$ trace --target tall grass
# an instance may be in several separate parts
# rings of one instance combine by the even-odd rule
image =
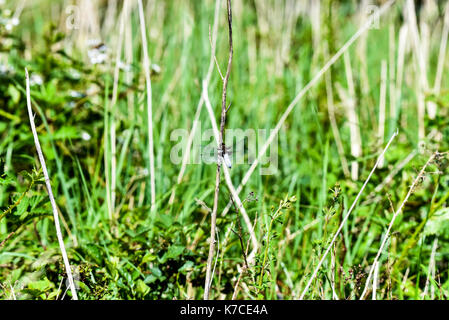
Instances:
[[[5,286],[0,298],[61,299],[60,290],[69,292],[63,299],[204,299],[445,299],[449,296],[447,216],[446,202],[449,197],[447,155],[448,78],[443,76],[447,71],[448,4],[428,0],[421,9],[411,1],[387,1],[379,8],[379,28],[373,28],[368,2],[237,0],[232,1],[233,59],[228,69],[229,40],[225,1],[76,1],[82,15],[76,29],[67,24],[69,2],[38,1],[0,5],[3,22],[17,15],[20,22],[9,31],[1,21],[0,37],[7,49],[0,53],[0,284],[18,281],[24,285]],[[268,130],[265,139],[260,136],[253,161],[229,167],[204,164],[190,164],[199,152],[197,138],[211,128],[213,135],[199,144],[216,143],[220,148],[224,128]],[[34,137],[24,122],[27,96],[37,114],[32,117],[48,167],[48,181],[56,197],[53,202],[35,175]],[[259,175],[267,155],[277,146],[278,167],[274,175]],[[175,129],[188,130],[176,164],[170,157],[181,141],[170,139]],[[91,46],[96,38],[105,45],[105,63],[91,63],[88,53],[104,50]],[[23,66],[30,68],[30,88],[23,85]],[[297,201],[277,212],[285,198]],[[223,100],[223,81],[231,74]],[[224,121],[216,121],[231,102]],[[75,278],[66,285],[64,279]]]

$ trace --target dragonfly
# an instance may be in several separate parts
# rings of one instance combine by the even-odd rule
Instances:
[[[217,148],[216,144],[212,143],[206,145],[202,145],[200,151],[201,159],[205,164],[216,163],[220,160],[231,170],[233,163],[233,155],[235,155],[234,158],[243,156],[244,152],[243,147],[244,147],[243,142],[243,138],[242,141],[237,143],[235,148],[228,146],[224,144],[221,148]]]

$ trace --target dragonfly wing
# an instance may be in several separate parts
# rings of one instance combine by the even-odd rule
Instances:
[[[230,168],[232,167],[232,163],[230,157],[228,153],[225,153],[223,159],[224,162],[227,167]]]
[[[232,151],[233,151],[233,156],[232,158],[234,163],[237,165],[245,164],[245,156],[246,152],[245,147],[245,140],[246,139],[242,138],[235,143],[235,146]]]
[[[218,153],[217,149],[211,146],[207,146],[203,148],[202,149],[201,154],[201,158],[202,162],[207,163],[205,164],[217,163],[218,157]]]

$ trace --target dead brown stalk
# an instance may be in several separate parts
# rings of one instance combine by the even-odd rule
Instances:
[[[220,184],[221,163],[221,159],[218,159],[215,183],[214,203],[211,215],[211,230],[209,251],[206,270],[206,279],[204,293],[204,298],[205,300],[209,299],[212,270],[212,265],[215,249],[216,218],[218,208],[218,204]],[[226,120],[226,116],[228,109],[226,106],[227,88],[231,69],[233,54],[232,31],[232,15],[231,0],[227,0],[227,11],[229,35],[229,56],[226,74],[223,80],[222,100],[220,124],[219,146],[222,149],[220,154],[224,155],[225,151],[224,139],[224,131]]]

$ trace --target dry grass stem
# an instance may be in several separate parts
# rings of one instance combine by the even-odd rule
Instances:
[[[54,222],[58,240],[69,283],[70,290],[71,290],[73,299],[78,300],[76,289],[74,283],[71,269],[69,261],[67,255],[62,234],[61,231],[56,203],[52,190],[49,176],[44,157],[39,140],[37,132],[34,121],[34,117],[31,105],[30,88],[30,84],[28,71],[29,70],[25,69],[26,77],[26,93],[28,114],[36,148],[43,173],[44,174],[45,182],[49,197],[53,213]]]
[[[144,72],[146,81],[146,85],[147,109],[148,131],[147,130],[148,140],[149,166],[150,172],[151,205],[153,211],[156,201],[155,175],[154,160],[154,151],[153,130],[152,107],[152,94],[150,72],[150,61],[148,52],[148,48],[146,32],[146,26],[143,7],[142,0],[138,0],[139,16],[142,42],[143,54],[143,60]]]
[[[221,108],[220,127],[217,146],[221,151],[221,156],[218,157],[217,162],[217,166],[215,182],[214,200],[211,215],[211,224],[210,241],[208,258],[206,268],[206,281],[204,291],[204,298],[205,300],[209,299],[212,275],[211,269],[212,267],[212,260],[214,255],[215,249],[216,218],[218,207],[222,161],[221,157],[225,154],[226,150],[224,143],[224,132],[225,128],[227,111],[228,111],[226,104],[228,82],[230,75],[233,56],[232,26],[232,11],[231,0],[227,0],[227,7],[228,27],[229,35],[229,55],[226,74],[223,79],[222,102]],[[215,123],[215,120],[211,121]]]

